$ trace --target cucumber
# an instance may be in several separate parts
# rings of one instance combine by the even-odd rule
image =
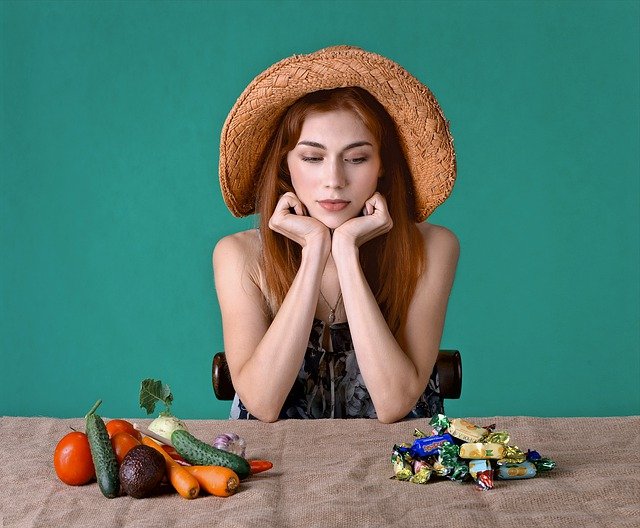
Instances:
[[[101,403],[99,399],[86,416],[86,433],[88,438],[98,484],[103,495],[108,498],[114,498],[118,496],[120,487],[118,471],[118,463],[107,432],[106,427],[101,417],[94,413]]]
[[[218,449],[199,440],[185,430],[175,430],[171,436],[171,441],[174,447],[183,458],[192,464],[197,465],[211,465],[227,467],[235,472],[241,480],[249,476],[251,471],[248,461],[242,457],[233,453]]]

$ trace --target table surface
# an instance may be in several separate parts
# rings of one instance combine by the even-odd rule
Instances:
[[[186,425],[198,437],[209,442],[222,432],[237,432],[247,440],[247,457],[272,460],[275,468],[242,482],[241,491],[228,499],[204,495],[191,502],[169,493],[139,500],[124,496],[108,500],[101,495],[95,482],[81,487],[64,486],[56,477],[51,460],[56,443],[71,427],[84,430],[83,419],[0,417],[2,526],[47,527],[69,526],[128,527],[169,526],[289,527],[448,526],[535,527],[640,526],[640,417],[595,418],[467,417],[480,425],[492,423],[511,434],[511,445],[535,450],[557,462],[557,469],[528,480],[497,481],[494,490],[479,492],[471,482],[459,483],[437,478],[424,485],[394,481],[390,455],[393,444],[412,440],[413,428],[429,429],[426,419],[386,425],[374,420],[292,420],[266,424],[255,421],[189,420]],[[147,425],[149,420],[136,420]]]

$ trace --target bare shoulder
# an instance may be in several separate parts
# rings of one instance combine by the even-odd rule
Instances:
[[[437,225],[424,222],[418,225],[424,241],[425,267],[418,284],[418,288],[424,288],[426,293],[417,297],[425,302],[438,299],[446,305],[453,283],[457,268],[460,249],[460,245],[457,237],[450,229]],[[423,304],[419,310],[425,309]]]
[[[261,242],[258,230],[253,229],[234,233],[224,237],[218,241],[213,251],[212,260],[215,278],[217,282],[228,279],[230,275],[242,277],[257,285],[262,283],[262,275],[260,265],[260,254]]]
[[[443,226],[422,222],[418,227],[422,235],[424,241],[426,255],[439,256],[448,259],[453,259],[457,260],[460,250],[460,245],[457,236],[449,229]]]
[[[219,240],[216,245],[213,252],[213,259],[214,265],[236,260],[240,258],[244,260],[253,261],[257,260],[260,248],[260,239],[258,230],[253,229],[242,231],[228,235]]]

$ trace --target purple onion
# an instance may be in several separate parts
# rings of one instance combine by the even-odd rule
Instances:
[[[214,441],[213,446],[218,449],[233,453],[245,458],[245,452],[246,444],[244,439],[234,433],[219,434]]]

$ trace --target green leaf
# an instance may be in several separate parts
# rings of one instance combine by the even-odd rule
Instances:
[[[161,402],[165,404],[166,408],[165,412],[170,414],[170,408],[173,400],[173,396],[168,385],[163,383],[159,380],[149,379],[150,378],[142,380],[140,390],[140,407],[145,409],[148,415],[154,412],[156,403]]]

